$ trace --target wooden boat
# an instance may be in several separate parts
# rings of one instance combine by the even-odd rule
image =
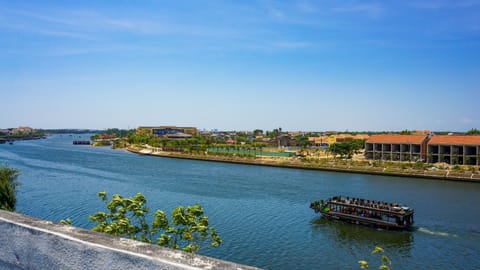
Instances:
[[[322,216],[327,218],[344,221],[356,224],[370,226],[387,229],[406,230],[410,229],[414,222],[413,216],[414,210],[407,206],[396,203],[391,203],[344,196],[336,196],[327,200],[313,201],[310,206],[316,213],[320,212]]]

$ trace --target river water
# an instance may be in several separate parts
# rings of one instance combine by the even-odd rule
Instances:
[[[375,245],[381,246],[392,260],[394,269],[480,269],[480,184],[444,181],[338,173],[219,163],[143,156],[109,148],[72,145],[73,140],[88,139],[89,135],[55,135],[43,140],[23,141],[0,145],[0,162],[22,170],[19,180],[22,184],[18,189],[17,211],[32,216],[57,222],[68,217],[72,218],[74,225],[90,229],[94,224],[88,222],[88,215],[105,209],[97,194],[105,189],[110,196],[116,192],[128,197],[142,191],[146,196],[151,210],[160,209],[169,212],[179,205],[201,204],[209,217],[210,223],[216,227],[224,242],[219,248],[204,248],[200,253],[205,255],[268,269],[358,269],[358,260],[367,259],[372,269],[378,269],[379,257],[369,253]],[[310,202],[317,199],[324,199],[338,194],[407,204],[415,209],[415,229],[411,232],[393,232],[328,221],[320,218],[309,207]]]

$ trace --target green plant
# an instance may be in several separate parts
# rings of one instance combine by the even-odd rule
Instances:
[[[61,219],[59,223],[64,225],[68,225],[70,226],[72,225],[72,221],[71,218],[68,218],[65,220],[62,219],[62,221]]]
[[[480,134],[480,130],[476,129],[477,128],[473,128],[465,133],[467,134],[465,135],[478,135]]]
[[[392,261],[387,256],[383,254],[384,252],[383,248],[376,246],[372,252],[370,253],[373,254],[382,254],[380,258],[381,258],[381,263],[378,269],[385,270],[391,270]],[[358,262],[360,266],[361,269],[369,269],[369,265],[367,261],[365,260],[359,260]]]
[[[10,211],[15,211],[16,203],[16,187],[21,184],[16,180],[20,174],[19,170],[11,168],[7,164],[0,166],[0,209]]]
[[[222,240],[212,226],[209,226],[208,217],[204,215],[204,210],[200,205],[196,204],[192,206],[179,206],[172,211],[172,220],[169,221],[165,212],[158,210],[155,212],[153,221],[151,225],[148,224],[146,216],[149,210],[146,206],[147,201],[144,195],[139,193],[130,198],[125,198],[118,194],[113,195],[109,202],[106,192],[99,192],[98,195],[106,205],[108,212],[98,212],[88,218],[97,224],[92,230],[118,236],[128,237],[132,239],[150,243],[155,243],[161,246],[169,247],[175,249],[181,249],[187,252],[198,252],[203,242],[210,240],[210,246],[217,247],[222,243]]]
[[[453,170],[457,172],[458,172],[462,171],[462,168],[458,165],[454,165],[452,169]]]
[[[415,169],[419,170],[424,169],[424,163],[420,162],[416,162],[414,166]]]

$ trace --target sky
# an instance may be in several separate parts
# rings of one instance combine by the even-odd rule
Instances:
[[[193,126],[201,129],[244,130],[281,128],[290,131],[365,131],[420,129],[462,131],[480,127],[480,0],[369,1],[365,0],[324,1],[320,0],[250,1],[193,0],[189,1],[88,1],[21,1],[0,0],[0,128],[27,126],[38,128],[85,128],[98,129],[164,125]]]

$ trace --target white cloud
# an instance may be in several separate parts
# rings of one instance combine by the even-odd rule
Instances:
[[[413,1],[411,2],[411,6],[418,8],[425,9],[438,9],[459,8],[469,8],[475,6],[480,6],[480,1],[476,0],[425,0],[423,1]]]
[[[377,18],[381,17],[384,13],[384,8],[382,5],[378,4],[369,3],[365,3],[359,2],[361,3],[353,3],[345,5],[343,5],[332,8],[332,11],[336,12],[345,13],[355,13],[364,14],[372,18]]]
[[[464,118],[460,121],[465,124],[471,124],[475,122],[475,121],[469,118]]]
[[[316,13],[318,10],[317,5],[316,7],[313,3],[305,1],[301,1],[297,3],[297,7],[301,12],[306,13]]]
[[[274,47],[288,49],[299,49],[304,48],[311,47],[315,44],[308,42],[300,42],[284,41],[280,41],[278,42],[274,42],[273,45]]]

